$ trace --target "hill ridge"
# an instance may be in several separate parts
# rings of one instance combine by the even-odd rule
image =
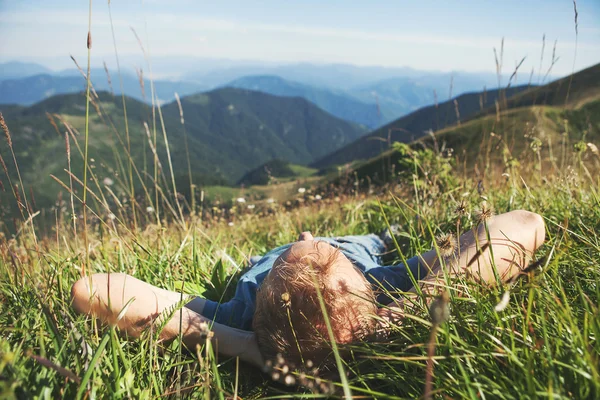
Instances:
[[[178,190],[189,185],[187,155],[189,151],[195,184],[233,183],[247,172],[274,158],[284,158],[296,164],[306,164],[366,133],[366,129],[331,115],[302,98],[286,98],[243,89],[225,88],[181,98],[185,121],[188,147],[186,151],[178,104],[172,101],[161,108],[170,148],[175,177],[179,181]],[[57,114],[80,132],[84,132],[85,110],[85,95],[81,93],[54,96],[29,107],[17,106],[0,106],[13,137],[14,146],[21,171],[35,188],[42,189],[37,196],[40,204],[44,197],[47,204],[53,201],[59,185],[49,181],[49,173],[69,181],[63,169],[67,167],[65,149],[64,127],[60,120],[53,118],[58,130],[58,135],[45,113]],[[124,180],[117,167],[128,159],[112,128],[103,125],[103,118],[116,127],[124,138],[124,116],[120,97],[101,91],[97,102],[104,115],[101,119],[92,107],[90,117],[90,157],[95,159],[95,172],[116,182]],[[143,122],[151,125],[152,113],[150,106],[134,99],[126,97],[132,155],[140,171],[151,171],[153,156]],[[160,122],[157,126],[157,151],[163,168],[169,168]],[[71,137],[72,171],[83,171],[82,159],[77,153],[73,139],[82,140],[82,135]],[[0,148],[2,155],[9,159],[6,149]]]

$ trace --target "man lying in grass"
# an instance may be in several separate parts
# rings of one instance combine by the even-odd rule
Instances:
[[[416,292],[413,282],[417,282],[424,293],[433,294],[440,285],[445,285],[444,276],[466,274],[474,279],[492,284],[520,273],[534,252],[545,240],[545,228],[543,220],[539,215],[525,211],[514,211],[490,218],[459,238],[457,245],[449,243],[440,250],[432,250],[408,260],[406,265],[381,266],[381,254],[387,250],[383,241],[376,235],[315,238],[307,231],[300,234],[298,241],[269,251],[240,278],[234,299],[223,304],[196,297],[185,297],[186,305],[172,314],[167,313],[183,299],[180,293],[159,288],[124,274],[98,274],[80,279],[72,287],[73,307],[79,312],[95,316],[136,338],[164,313],[172,316],[160,332],[161,339],[172,340],[180,335],[189,348],[205,343],[208,323],[218,352],[227,356],[238,356],[243,360],[260,366],[280,354],[292,365],[301,365],[302,361],[310,360],[314,363],[326,362],[331,352],[330,331],[339,345],[367,339],[388,320],[401,321],[406,301],[405,292]],[[319,298],[323,301],[332,328],[329,332]]]

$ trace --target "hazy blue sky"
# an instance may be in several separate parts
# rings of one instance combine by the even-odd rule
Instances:
[[[121,55],[139,55],[141,51],[130,27],[134,27],[153,57],[186,56],[284,62],[345,63],[362,65],[407,66],[418,69],[437,70],[494,71],[493,47],[499,47],[501,38],[505,37],[504,70],[511,70],[522,57],[527,57],[523,70],[539,69],[542,35],[546,34],[545,69],[549,65],[553,43],[557,40],[557,54],[560,58],[553,71],[559,75],[568,74],[573,66],[575,46],[573,0],[542,0],[384,1],[321,0],[281,1],[218,0],[209,2],[194,0],[112,0],[111,6],[118,50]],[[84,0],[53,1],[49,0],[16,1],[0,0],[0,62],[13,59],[41,61],[54,68],[71,68],[70,53],[85,65],[88,3]],[[578,0],[579,37],[575,70],[600,62],[600,0]],[[107,1],[94,0],[92,16],[93,61],[97,66],[105,59],[110,66],[115,62]]]

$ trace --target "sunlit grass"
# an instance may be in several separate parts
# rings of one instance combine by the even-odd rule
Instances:
[[[131,153],[152,145],[157,154],[169,156],[156,137],[168,143],[168,133],[160,127],[155,103],[148,110],[147,132],[138,124],[129,130],[125,114],[110,127],[92,109],[87,117],[65,117],[70,126],[87,127],[84,148],[80,135],[72,134],[69,154],[73,159],[73,172],[56,177],[65,190],[53,212],[37,218],[24,190],[8,177],[20,219],[0,235],[0,398],[147,398],[170,397],[203,398],[325,397],[347,393],[364,398],[417,398],[424,395],[428,361],[431,366],[432,396],[447,398],[597,398],[600,394],[600,316],[598,308],[600,273],[600,199],[597,175],[600,157],[585,141],[598,139],[597,127],[588,122],[598,106],[575,110],[541,106],[535,109],[505,111],[443,130],[437,141],[466,151],[456,157],[427,144],[427,149],[400,147],[404,154],[393,159],[395,167],[385,185],[375,185],[368,172],[347,175],[334,187],[323,184],[310,167],[291,166],[298,176],[279,184],[251,188],[213,187],[195,188],[190,175],[189,184],[194,201],[178,195],[170,158],[149,157],[142,165],[133,165]],[[112,328],[75,314],[70,305],[70,286],[86,272],[125,272],[164,289],[184,290],[216,300],[230,297],[240,273],[236,265],[245,265],[250,257],[295,240],[299,232],[309,230],[319,237],[381,232],[390,223],[401,225],[396,262],[433,247],[434,236],[448,231],[458,235],[473,226],[475,213],[484,202],[498,213],[523,208],[544,216],[548,239],[537,255],[539,264],[515,283],[490,288],[461,278],[450,283],[450,319],[434,326],[422,299],[417,299],[411,314],[393,329],[388,339],[350,345],[351,357],[344,362],[345,379],[287,373],[298,385],[287,386],[252,367],[218,356],[210,344],[182,353],[180,342],[160,343],[156,330],[149,330],[138,340],[128,340]],[[110,142],[116,162],[109,175],[93,161],[95,142]],[[116,109],[115,102],[97,101],[101,115]],[[531,132],[546,132],[540,151]],[[201,103],[207,99],[197,95],[194,101]],[[455,213],[459,203],[465,212]]]
[[[599,391],[598,361],[600,325],[598,315],[600,236],[600,205],[597,186],[583,178],[569,181],[549,176],[553,184],[509,189],[509,181],[489,182],[494,187],[479,195],[474,182],[459,182],[460,192],[468,192],[466,207],[470,216],[485,196],[498,212],[524,208],[543,214],[548,228],[548,240],[537,256],[544,260],[538,268],[511,287],[487,288],[464,280],[455,281],[450,320],[439,327],[434,362],[433,392],[453,397],[477,397],[512,398],[522,396],[593,398]],[[166,345],[159,343],[155,331],[139,340],[129,341],[73,312],[69,303],[70,285],[81,276],[85,253],[82,239],[74,237],[68,220],[54,236],[46,236],[36,252],[31,236],[25,233],[3,244],[0,271],[1,374],[6,392],[26,396],[71,397],[79,393],[101,397],[153,397],[180,392],[190,397],[231,397],[237,380],[240,397],[287,396],[309,389],[269,383],[270,378],[233,360],[214,358],[203,350],[178,358],[177,343]],[[417,199],[398,201],[389,196],[380,198],[382,207],[373,199],[346,199],[341,209],[337,203],[310,205],[266,216],[251,212],[239,216],[234,226],[191,218],[186,230],[180,224],[146,225],[144,229],[129,231],[96,225],[89,231],[91,272],[126,272],[153,284],[173,290],[188,281],[191,288],[216,298],[232,288],[216,287],[210,280],[211,271],[218,266],[233,274],[235,267],[226,261],[220,262],[219,251],[224,251],[242,266],[249,256],[294,240],[298,232],[309,229],[319,235],[361,234],[385,228],[384,216],[405,229],[399,244],[404,254],[411,256],[431,246],[433,239],[424,228],[428,223],[435,233],[453,231],[456,227],[454,192],[440,193],[424,185]],[[416,397],[423,395],[427,344],[431,323],[424,307],[415,307],[414,315],[407,318],[385,342],[352,345],[352,357],[347,363],[349,388],[355,396]],[[503,312],[494,311],[504,291],[510,290],[510,300]],[[462,229],[469,229],[473,217],[463,217]]]

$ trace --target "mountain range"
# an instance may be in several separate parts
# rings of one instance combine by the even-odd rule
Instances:
[[[226,65],[211,69],[204,67],[200,70],[188,72],[181,75],[179,79],[198,82],[203,84],[221,86],[241,77],[256,75],[262,76],[266,75],[277,76],[287,80],[299,82],[304,84],[321,88],[337,89],[347,91],[395,78],[409,79],[417,81],[426,81],[434,86],[443,86],[449,88],[451,75],[456,81],[464,79],[468,86],[461,90],[481,90],[484,86],[491,87],[497,86],[497,74],[486,73],[423,71],[405,67],[360,66],[344,64],[320,64],[298,63],[278,65],[246,64],[242,62]]]
[[[409,142],[417,148],[440,146],[453,149],[455,154],[459,154],[466,172],[477,169],[479,176],[491,166],[499,167],[495,171],[509,168],[511,158],[539,165],[534,168],[547,168],[557,170],[564,167],[565,158],[589,161],[600,169],[600,155],[597,150],[600,139],[600,63],[572,75],[545,85],[526,89],[516,87],[517,93],[496,94],[497,103],[490,107],[478,107],[479,111],[430,135],[423,135],[416,141],[402,137],[398,141]],[[404,155],[383,145],[376,151],[365,147],[376,138],[381,138],[384,133],[379,129],[313,164],[323,166],[343,161],[354,162],[350,171],[360,178],[368,176],[372,178],[374,174],[389,173],[389,166],[398,162]],[[410,124],[409,115],[389,125]],[[432,112],[431,108],[425,108],[413,114],[417,116],[427,111]],[[473,101],[478,97],[474,94],[462,99]],[[466,105],[466,101],[460,101],[460,95],[458,103]]]
[[[264,181],[264,165],[276,159],[289,163],[324,168],[372,158],[389,148],[393,141],[411,142],[435,132],[439,138],[456,149],[475,151],[482,132],[499,126],[495,122],[499,115],[512,115],[513,132],[521,132],[531,119],[538,115],[535,107],[544,107],[544,120],[552,127],[570,117],[578,131],[599,129],[596,116],[600,91],[600,65],[537,88],[523,86],[466,94],[418,110],[368,134],[365,127],[333,116],[302,97],[276,96],[253,90],[227,87],[183,97],[181,101],[183,117],[176,102],[164,103],[160,113],[154,113],[149,104],[127,97],[127,126],[121,99],[108,92],[98,92],[98,97],[93,99],[90,122],[90,165],[100,179],[107,178],[115,181],[115,194],[120,197],[125,193],[129,156],[137,168],[133,173],[139,191],[140,181],[152,187],[154,145],[160,161],[159,179],[164,187],[170,187],[171,164],[178,189],[189,183],[187,154],[190,160],[194,183],[200,185],[229,184],[245,181],[247,177]],[[52,205],[61,187],[49,178],[50,173],[68,183],[65,132],[70,132],[71,169],[79,176],[84,168],[77,148],[84,145],[85,95],[80,93],[56,95],[30,106],[4,105],[0,107],[10,131],[20,170],[27,187],[32,190],[39,205]],[[270,77],[263,78],[265,83],[260,89],[286,87],[295,90],[308,90],[304,87]],[[0,150],[14,180],[17,175],[8,148],[4,144]],[[562,115],[551,106],[566,106],[573,113]],[[167,155],[162,126],[168,137],[170,160]],[[288,167],[280,163],[283,176],[289,174]],[[251,85],[257,80],[246,80],[243,84]],[[129,146],[126,137],[126,125],[129,131]]]
[[[426,105],[448,98],[450,93],[459,94],[468,91],[478,91],[496,85],[496,79],[492,74],[427,72],[413,70],[409,68],[360,67],[348,65],[328,65],[294,64],[274,66],[256,64],[242,65],[220,62],[212,69],[208,66],[203,66],[201,72],[185,74],[177,80],[155,80],[154,84],[159,102],[173,101],[175,92],[183,96],[220,87],[235,87],[261,91],[271,94],[290,97],[302,97],[338,117],[361,124],[373,129]],[[56,94],[73,93],[82,89],[86,84],[80,72],[74,68],[53,72],[38,64],[13,62],[0,65],[0,104],[13,104],[30,105]],[[150,82],[146,79],[142,89],[138,77],[124,69],[122,73],[123,91],[126,95],[150,103]],[[103,68],[92,68],[91,77],[96,89],[122,93],[118,74],[110,69],[108,76]]]
[[[326,89],[314,87],[296,82],[286,80],[277,76],[268,75],[264,76],[248,76],[237,79],[227,84],[226,87],[242,88],[246,89],[259,91],[279,96],[292,97],[301,97],[313,103],[331,114],[343,119],[361,124],[371,128],[377,127],[390,118],[392,114],[386,116],[382,115],[377,105],[372,102],[363,102],[340,90]]]
[[[30,63],[14,61],[4,63],[0,63],[0,80],[11,79],[17,79],[30,76],[42,74],[48,74],[52,73],[52,70],[39,64],[35,63]]]
[[[366,160],[375,156],[389,148],[393,142],[400,142],[409,143],[424,136],[466,119],[494,105],[500,95],[509,97],[525,90],[529,86],[519,86],[505,89],[471,93],[461,95],[451,100],[421,108],[380,128],[375,130],[359,139],[315,162],[312,166],[318,168],[326,168],[333,165],[339,165],[361,160]]]
[[[0,81],[0,104],[11,104],[30,105],[55,95],[60,94],[76,93],[85,89],[88,82],[75,70],[72,76],[65,72],[58,75],[41,74],[13,79],[7,79]],[[138,77],[127,74],[122,74],[123,90],[121,90],[119,77],[116,73],[112,73],[110,82],[104,70],[93,70],[91,74],[93,87],[98,91],[110,91],[120,95],[123,91],[127,96],[143,101],[151,102],[151,83],[148,79],[144,79],[143,87]],[[159,80],[153,82],[157,99],[162,103],[173,100],[176,91],[181,97],[206,90],[206,87],[196,83],[179,81],[175,82]]]
[[[178,104],[174,102],[162,106],[162,118],[168,139],[172,166],[176,181],[188,181],[187,156],[188,152],[196,185],[233,183],[247,172],[272,159],[279,158],[298,164],[308,164],[349,143],[366,133],[366,128],[337,118],[301,98],[279,97],[244,89],[225,88],[181,98],[181,104],[185,120],[182,127]],[[24,180],[36,190],[38,204],[52,204],[60,187],[48,177],[52,174],[68,182],[68,177],[63,170],[67,167],[64,133],[70,129],[74,133],[71,137],[71,168],[80,176],[84,165],[75,145],[84,146],[85,96],[81,93],[54,96],[29,107],[10,105],[0,107],[13,138],[13,144]],[[91,109],[89,153],[98,176],[111,178],[122,187],[127,163],[125,117],[120,98],[100,91]],[[131,156],[141,178],[147,185],[152,172],[154,137],[152,110],[147,104],[128,97],[127,111]],[[157,115],[156,124],[156,147],[164,176],[170,177],[169,164],[161,124]],[[5,160],[13,159],[4,145],[0,151]],[[144,129],[144,121],[150,126],[149,133]],[[14,173],[14,166],[8,168]]]

